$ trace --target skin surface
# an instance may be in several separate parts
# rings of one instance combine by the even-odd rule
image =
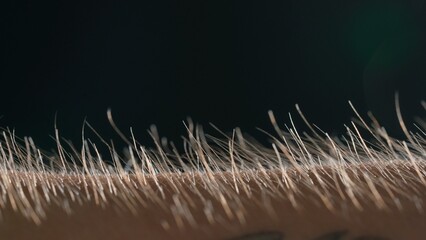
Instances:
[[[12,132],[3,132],[3,138],[0,142],[0,234],[6,239],[210,239],[271,240],[285,239],[302,240],[352,239],[357,240],[400,239],[421,240],[426,236],[426,135],[424,122],[420,122],[419,133],[409,132],[402,119],[401,113],[397,111],[401,128],[407,139],[403,141],[391,138],[373,117],[373,124],[370,128],[355,110],[360,121],[347,127],[347,135],[337,138],[333,138],[310,125],[298,108],[302,118],[313,132],[313,136],[297,131],[290,116],[292,128],[282,131],[270,111],[270,118],[278,136],[270,135],[272,148],[267,148],[247,140],[238,128],[229,136],[224,133],[221,139],[205,134],[200,126],[187,123],[188,137],[184,139],[184,153],[178,153],[173,144],[162,141],[154,128],[150,132],[157,147],[154,151],[140,145],[134,138],[128,139],[116,126],[108,112],[111,125],[129,146],[124,157],[120,157],[113,147],[101,138],[102,142],[109,148],[112,163],[106,162],[93,142],[84,139],[80,151],[70,144],[68,149],[63,146],[56,131],[57,151],[54,155],[43,154],[29,137],[20,141]],[[370,134],[370,140],[365,140],[361,135],[361,130]]]
[[[334,210],[327,209],[321,202],[311,187],[300,186],[301,195],[295,198],[299,208],[295,208],[288,200],[277,198],[268,199],[268,204],[255,202],[262,197],[255,193],[250,199],[244,199],[245,222],[241,223],[235,216],[230,219],[222,209],[219,202],[213,202],[216,213],[223,217],[223,222],[209,223],[200,208],[201,204],[198,196],[187,191],[190,199],[194,200],[195,204],[192,210],[196,225],[192,226],[186,223],[180,227],[170,210],[161,208],[158,204],[151,203],[146,206],[137,205],[137,214],[132,214],[127,210],[119,209],[119,205],[113,202],[101,207],[93,201],[88,201],[83,204],[71,203],[72,214],[68,214],[62,209],[52,206],[47,209],[46,217],[41,224],[37,225],[15,212],[8,205],[3,211],[3,220],[0,226],[0,231],[5,239],[414,239],[424,239],[426,222],[426,215],[417,208],[410,199],[399,195],[403,209],[399,210],[388,201],[387,207],[381,210],[375,205],[375,200],[363,199],[363,210],[359,210],[349,202],[338,197],[338,191],[330,192],[337,199]],[[170,184],[166,178],[182,182],[182,177],[159,177],[160,184],[167,189]],[[426,197],[426,186],[419,184],[415,188],[421,193],[422,207]],[[257,192],[259,188],[254,182],[249,184],[253,192]],[[271,171],[266,174],[272,177],[280,177],[280,173]],[[171,198],[166,196],[165,206],[172,206]],[[368,166],[371,171],[380,171],[375,166]],[[386,196],[385,190],[377,188],[380,194]],[[232,174],[224,174],[228,180],[232,180]],[[366,181],[360,180],[357,184],[364,184]],[[186,191],[191,187],[186,185]],[[413,168],[408,171],[416,172]],[[72,178],[65,181],[77,180]]]

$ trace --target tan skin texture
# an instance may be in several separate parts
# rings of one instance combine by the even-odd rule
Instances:
[[[274,209],[270,211],[254,201],[245,201],[246,223],[242,224],[235,218],[227,220],[226,215],[218,202],[214,203],[216,211],[220,211],[224,218],[224,223],[209,224],[201,210],[192,209],[197,224],[194,228],[185,222],[184,227],[179,228],[169,210],[163,211],[158,204],[153,203],[147,207],[139,206],[137,215],[133,215],[129,211],[121,209],[115,203],[109,203],[102,208],[93,202],[87,202],[82,205],[75,203],[71,206],[73,213],[69,215],[57,207],[50,207],[47,211],[47,218],[38,226],[14,211],[8,205],[2,210],[3,218],[0,224],[0,239],[104,239],[231,239],[240,237],[247,234],[272,231],[282,233],[285,239],[319,239],[318,237],[331,232],[340,231],[349,232],[344,239],[353,239],[358,236],[365,235],[383,237],[379,239],[425,239],[426,233],[426,214],[422,214],[409,199],[402,200],[403,211],[398,211],[395,207],[379,210],[372,200],[363,199],[363,208],[362,212],[349,203],[344,211],[338,205],[333,213],[325,207],[311,189],[299,185],[302,194],[296,199],[300,208],[296,210],[288,200],[278,199],[271,199],[270,206]],[[419,184],[417,188],[423,201],[426,201],[426,186]],[[199,197],[189,192],[196,205]],[[270,176],[279,175],[275,172],[267,172]],[[161,220],[166,220],[169,224],[161,224]],[[379,193],[383,194],[384,189],[379,189]],[[160,182],[165,183],[160,176]],[[272,211],[276,216],[271,216]],[[259,188],[253,185],[253,189]],[[376,170],[373,165],[372,171]]]

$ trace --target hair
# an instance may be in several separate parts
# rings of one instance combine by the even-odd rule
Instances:
[[[306,201],[330,212],[339,212],[350,207],[360,211],[372,208],[381,211],[403,211],[413,208],[420,213],[424,211],[425,192],[418,189],[426,186],[426,142],[425,123],[420,121],[416,126],[417,132],[409,132],[399,111],[397,111],[401,127],[406,136],[405,140],[393,139],[371,114],[371,124],[366,123],[350,104],[357,117],[347,126],[345,136],[332,137],[307,121],[297,105],[296,110],[312,132],[298,132],[290,114],[290,126],[280,127],[273,113],[268,113],[276,134],[268,134],[272,147],[266,147],[244,137],[241,130],[236,127],[229,136],[219,131],[221,136],[217,137],[204,133],[203,128],[189,120],[185,125],[188,134],[183,141],[183,153],[178,152],[174,144],[160,138],[154,126],[149,131],[157,148],[149,149],[136,142],[131,128],[129,139],[117,128],[108,110],[108,117],[112,126],[128,145],[124,154],[119,154],[113,145],[100,138],[100,142],[108,147],[111,161],[102,156],[97,145],[89,139],[83,139],[82,147],[78,149],[68,142],[61,139],[57,129],[55,135],[57,149],[56,153],[48,153],[39,149],[30,137],[17,138],[13,130],[3,130],[0,145],[0,211],[21,215],[40,226],[49,216],[49,209],[59,209],[67,214],[72,214],[76,206],[104,207],[112,206],[119,211],[128,211],[136,215],[142,210],[148,210],[155,206],[163,212],[172,216],[173,222],[158,219],[158,224],[167,230],[173,224],[179,227],[196,226],[201,219],[210,223],[234,221],[244,224],[249,206],[255,204],[271,216],[275,215],[272,202],[281,201],[288,202],[295,211],[303,211]],[[88,127],[98,134],[87,122]],[[362,136],[362,131],[369,139]]]

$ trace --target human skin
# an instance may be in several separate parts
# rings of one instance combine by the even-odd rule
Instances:
[[[298,133],[294,125],[286,131],[279,129],[274,117],[270,116],[278,136],[271,136],[272,149],[246,140],[237,128],[230,137],[218,138],[205,134],[199,126],[188,123],[188,138],[184,139],[184,153],[179,154],[173,144],[168,145],[160,141],[155,131],[151,131],[157,150],[150,150],[138,144],[133,138],[129,140],[123,137],[130,145],[122,159],[108,143],[113,164],[105,162],[95,144],[84,140],[81,150],[77,151],[72,145],[67,151],[56,134],[58,149],[56,155],[43,155],[30,138],[20,141],[10,132],[3,132],[3,138],[0,142],[0,234],[6,239],[233,239],[249,240],[308,239],[316,240],[339,239],[373,240],[384,239],[423,239],[426,234],[426,215],[424,211],[426,198],[426,147],[425,131],[410,134],[402,121],[401,128],[406,134],[407,140],[393,139],[373,121],[373,126],[369,128],[361,118],[361,125],[374,137],[369,141],[364,140],[356,123],[347,128],[347,135],[341,138],[332,138],[325,134],[313,131],[313,136]]]
[[[35,224],[12,210],[11,206],[3,206],[3,220],[0,226],[0,231],[5,239],[414,239],[424,239],[426,222],[426,215],[415,205],[410,196],[396,193],[391,198],[384,188],[377,187],[378,192],[384,199],[384,204],[381,208],[376,199],[359,199],[364,209],[359,209],[350,202],[347,195],[345,200],[340,197],[337,188],[329,192],[329,199],[335,199],[334,209],[328,209],[320,200],[312,187],[319,184],[312,175],[314,182],[312,186],[298,186],[301,194],[295,198],[297,208],[287,199],[279,197],[271,197],[266,203],[261,200],[261,188],[252,181],[248,184],[254,194],[248,199],[243,199],[244,219],[243,224],[236,215],[229,218],[218,200],[213,202],[213,208],[216,214],[223,217],[223,222],[209,222],[202,210],[203,204],[197,194],[191,192],[188,182],[189,176],[175,176],[171,175],[158,178],[165,191],[170,187],[170,181],[179,181],[187,183],[182,188],[194,202],[194,206],[190,208],[196,224],[191,225],[183,219],[184,224],[180,227],[170,209],[164,209],[153,201],[147,201],[149,205],[136,204],[136,215],[125,209],[119,209],[118,204],[111,202],[102,207],[92,199],[81,204],[71,202],[72,213],[68,213],[53,204],[47,209],[45,219],[39,224]],[[416,186],[410,185],[409,188],[417,190],[422,209],[426,198],[426,186],[417,181]],[[412,173],[415,177],[415,169],[402,164],[398,166],[394,165],[389,169],[389,174],[396,174],[395,169],[405,169],[404,174]],[[383,170],[383,167],[364,166],[349,166],[361,170],[366,167],[373,175]],[[333,178],[326,175],[332,173],[331,169],[324,168],[322,175],[324,181],[334,182]],[[164,205],[169,207],[173,206],[172,196],[166,194]],[[273,170],[265,173],[272,178],[280,178],[282,174]],[[213,176],[219,180],[223,175],[231,184],[232,174],[220,174]],[[82,186],[75,177],[64,178],[65,184],[73,182]],[[397,197],[403,209],[398,209],[392,202]],[[361,178],[355,185],[363,185],[367,182]],[[148,184],[155,188],[155,183],[150,179]],[[205,191],[199,190],[205,197],[210,195]],[[130,176],[131,180],[137,182],[136,176]],[[340,186],[344,189],[342,182],[336,181]],[[276,238],[278,233],[283,238]],[[301,177],[295,174],[294,179]],[[245,198],[243,193],[239,198]],[[66,194],[58,199],[65,198]],[[413,190],[407,190],[406,194]],[[259,237],[264,234],[264,238]]]

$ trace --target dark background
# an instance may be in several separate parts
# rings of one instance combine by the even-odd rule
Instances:
[[[425,117],[419,101],[426,98],[425,5],[422,0],[379,1],[369,0],[325,0],[243,1],[196,0],[192,1],[82,1],[52,1],[3,1],[1,5],[0,126],[15,128],[18,136],[32,136],[42,148],[51,148],[55,142],[48,137],[54,134],[54,120],[57,113],[57,124],[63,137],[79,142],[84,118],[107,139],[113,139],[120,144],[120,139],[111,129],[105,113],[110,108],[119,127],[125,132],[132,126],[137,137],[144,144],[152,145],[146,130],[155,123],[161,135],[177,142],[185,131],[182,121],[189,116],[196,122],[206,125],[210,122],[227,132],[238,126],[251,135],[262,138],[256,127],[272,131],[266,111],[273,110],[281,123],[289,123],[287,112],[296,114],[294,106],[298,102],[308,119],[333,135],[344,132],[343,124],[349,122],[354,115],[346,101],[351,100],[363,116],[369,110],[373,111],[384,126],[396,136],[401,136],[395,119],[394,92],[400,92],[404,115],[409,123],[415,115]],[[299,118],[294,117],[301,129],[305,129]],[[214,132],[210,127],[205,131]]]

